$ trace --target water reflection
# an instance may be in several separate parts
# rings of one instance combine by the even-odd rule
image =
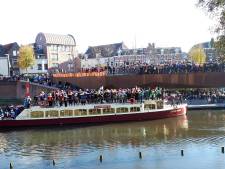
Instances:
[[[210,145],[219,145],[225,143],[225,135],[224,137],[225,126],[224,122],[225,118],[225,111],[192,111],[186,116],[182,116],[175,118],[171,118],[159,120],[151,121],[127,123],[120,123],[87,127],[82,127],[78,128],[73,126],[67,127],[59,127],[55,128],[51,127],[43,129],[30,129],[18,131],[14,131],[0,132],[0,159],[7,159],[13,157],[17,159],[29,157],[42,163],[47,160],[58,159],[63,159],[68,160],[68,158],[75,159],[73,158],[84,156],[88,159],[91,158],[100,152],[104,152],[106,151],[113,156],[116,156],[133,150],[154,148],[156,157],[160,158],[161,156],[157,148],[158,146],[168,152],[195,144],[199,146]]]
[[[166,139],[170,139],[175,138],[183,135],[184,131],[188,130],[188,122],[186,116],[182,116],[177,118],[171,118],[163,120],[152,121],[133,123],[123,123],[104,125],[80,128],[70,127],[65,127],[52,129],[34,129],[22,131],[18,131],[5,133],[0,133],[0,148],[1,152],[14,151],[23,155],[28,155],[34,153],[46,154],[46,156],[53,154],[55,155],[63,151],[70,152],[68,155],[74,155],[78,154],[85,152],[89,152],[96,148],[101,149],[115,148],[119,146],[126,146],[128,145],[133,146],[148,145],[153,144]]]

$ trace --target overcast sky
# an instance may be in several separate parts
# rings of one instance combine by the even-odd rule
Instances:
[[[1,0],[0,5],[0,14],[1,18],[0,33],[0,44],[4,44],[16,41],[20,44],[34,43],[36,35],[40,32],[62,34],[72,34],[76,40],[79,52],[83,52],[90,46],[121,42],[123,41],[129,48],[135,47],[135,38],[136,40],[136,47],[146,47],[148,43],[155,43],[157,47],[164,47],[175,46],[182,47],[182,50],[187,52],[194,44],[210,40],[214,35],[211,29],[213,22],[206,14],[203,10],[195,6],[197,0]]]

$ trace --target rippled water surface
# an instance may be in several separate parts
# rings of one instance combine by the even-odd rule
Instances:
[[[25,169],[29,168],[38,169],[59,169],[63,168],[68,169],[78,168],[85,169],[147,169],[151,168],[158,169],[214,169],[225,168],[225,154],[221,154],[221,147],[225,146],[225,111],[189,111],[187,116],[152,121],[111,124],[87,127],[55,127],[26,129],[13,131],[0,131],[0,169],[8,169],[11,161],[15,169]],[[99,155],[103,155],[103,159],[102,164],[99,160]],[[142,159],[139,158],[139,152],[142,152]],[[184,150],[184,156],[181,156],[181,150]],[[53,159],[55,162],[55,166],[53,166]]]

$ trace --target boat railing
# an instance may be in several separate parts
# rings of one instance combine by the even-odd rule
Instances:
[[[133,98],[130,99],[124,102],[107,102],[105,101],[96,103],[98,105],[111,104],[139,104],[147,102],[145,101],[155,102],[157,103],[156,108],[158,107],[162,107],[163,103],[164,104],[163,100],[146,100],[140,101],[136,100]],[[40,101],[36,104],[31,104],[31,106],[39,106],[41,108],[48,108],[65,107],[77,106],[82,105],[89,105],[96,104],[94,103],[89,103],[81,104],[83,103],[69,104],[67,103],[66,105],[64,104],[60,106],[60,104],[56,102],[56,103],[52,105],[54,106],[49,106],[48,101],[47,100],[41,101]]]

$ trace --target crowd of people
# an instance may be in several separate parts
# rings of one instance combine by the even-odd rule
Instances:
[[[185,102],[190,104],[192,100],[197,103],[203,101],[208,104],[213,103],[225,103],[225,90],[219,89],[186,89],[181,90],[163,89],[158,87],[152,88],[140,88],[140,87],[121,89],[105,89],[101,88],[97,90],[93,89],[88,89],[84,90],[80,89],[73,89],[69,88],[64,90],[54,90],[50,92],[46,92],[42,91],[39,95],[35,96],[32,103],[35,105],[46,106],[66,106],[91,104],[114,103],[136,103],[134,102],[140,103],[144,101],[149,99],[154,100],[164,99],[169,104],[179,104]]]
[[[186,62],[181,62],[179,63],[172,63],[174,64],[168,63],[158,64],[156,65],[144,63],[143,64],[137,63],[126,65],[126,64],[118,66],[109,66],[105,68],[109,75],[124,74],[169,74],[188,73],[207,72],[225,72],[225,64],[223,63],[206,63],[202,65]]]
[[[53,90],[49,92],[41,92],[32,99],[29,95],[24,99],[24,103],[23,107],[19,106],[7,106],[0,108],[0,118],[2,119],[9,118],[13,119],[25,108],[30,108],[30,106],[53,107],[62,107],[91,104],[100,104],[107,103],[105,104],[118,103],[131,103],[129,104],[138,103],[142,103],[146,100],[164,100],[167,104],[176,105],[184,102],[190,104],[192,100],[195,103],[199,103],[204,100],[206,104],[217,103],[225,103],[225,89],[182,89],[178,90],[172,89],[163,89],[158,87],[150,88],[144,88],[138,87],[122,89],[105,89],[102,87],[97,90],[93,89],[84,89],[86,90],[78,89],[73,89],[69,87],[64,90]]]
[[[0,107],[0,119],[14,119],[21,113],[24,108],[23,106],[16,106],[10,105],[12,106],[8,106]]]
[[[223,89],[217,89],[213,88],[215,89],[192,89],[180,91],[180,93],[183,97],[183,98],[191,103],[193,101],[199,100],[200,101],[204,101],[206,103],[225,103],[225,90]]]
[[[91,104],[112,103],[124,103],[128,102],[132,103],[136,102],[140,102],[140,103],[147,99],[162,99],[162,89],[157,87],[155,89],[147,88],[141,88],[139,87],[123,89],[103,89],[103,87],[101,87],[101,88],[97,90],[93,89],[88,89],[84,90],[80,89],[55,90],[52,91],[47,93],[47,92],[42,91],[39,95],[35,96],[33,102],[34,105],[47,106],[62,106],[77,105],[82,104],[80,105]]]
[[[86,68],[82,68],[81,72],[87,72],[85,73],[96,72],[103,72],[105,71],[108,75],[127,74],[170,74],[187,73],[208,72],[225,72],[225,64],[223,63],[206,63],[201,65],[193,63],[188,62],[170,63],[166,62],[162,64],[156,64],[138,63],[134,63],[126,64],[115,66],[98,67]]]

